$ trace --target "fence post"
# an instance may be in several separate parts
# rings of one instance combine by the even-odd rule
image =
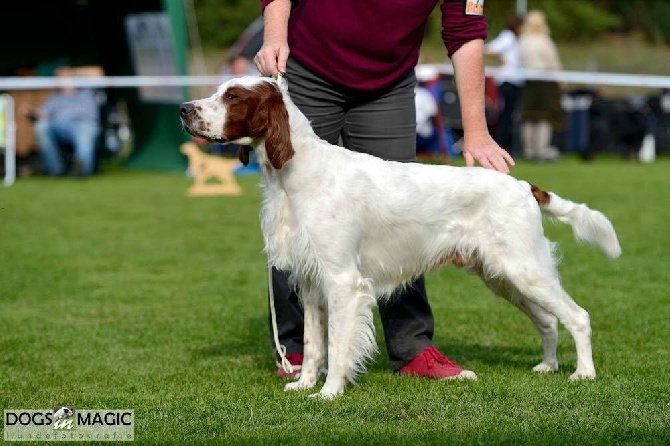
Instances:
[[[0,123],[2,134],[4,134],[4,138],[0,138],[0,144],[4,145],[5,151],[5,169],[4,186],[9,187],[14,183],[16,176],[16,134],[15,111],[15,104],[13,98],[8,94],[2,94],[0,97],[0,119]]]

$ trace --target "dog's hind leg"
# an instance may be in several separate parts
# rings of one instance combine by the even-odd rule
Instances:
[[[300,377],[296,382],[288,383],[285,387],[286,391],[293,390],[310,389],[315,386],[325,362],[326,357],[325,331],[327,323],[322,305],[324,304],[323,299],[318,288],[305,281],[300,286],[301,297],[304,309],[304,357]]]
[[[557,349],[558,341],[558,322],[556,317],[538,305],[520,296],[519,300],[510,301],[528,316],[535,324],[537,329],[540,334],[543,351],[543,357],[542,362],[533,367],[533,371],[542,373],[558,371]]]
[[[527,299],[506,280],[497,278],[489,279],[482,277],[482,279],[493,292],[511,303],[527,315],[535,325],[541,337],[543,352],[543,358],[542,362],[534,367],[532,371],[539,372],[553,372],[558,370],[557,352],[558,336],[557,318],[553,315],[545,310],[540,306]]]
[[[516,265],[512,264],[504,264],[502,268],[503,273],[511,283],[527,300],[553,315],[563,324],[573,337],[577,352],[577,364],[576,371],[570,376],[570,380],[591,379],[595,378],[595,370],[592,357],[590,317],[587,312],[578,305],[574,301],[563,289],[557,276],[551,269],[535,264]],[[518,259],[524,257],[514,256]]]
[[[328,307],[328,372],[325,384],[316,396],[332,399],[343,392],[347,382],[353,382],[357,374],[363,371],[365,361],[373,356],[376,352],[372,307],[376,304],[371,283],[357,274],[341,274],[333,278],[326,279],[325,287]]]

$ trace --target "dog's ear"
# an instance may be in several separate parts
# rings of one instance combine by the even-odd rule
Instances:
[[[240,146],[237,152],[238,159],[241,161],[244,166],[246,166],[249,164],[250,156],[250,151],[252,150],[249,146],[245,146],[243,145],[241,146]]]
[[[295,154],[290,138],[289,115],[283,100],[282,94],[276,89],[275,92],[267,99],[265,104],[267,116],[267,128],[265,136],[265,145],[268,158],[272,165],[276,170],[280,170]]]

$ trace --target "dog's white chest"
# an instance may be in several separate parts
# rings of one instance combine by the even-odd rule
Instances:
[[[299,246],[304,245],[304,241],[300,240],[301,234],[290,207],[287,197],[280,191],[270,191],[265,195],[263,206],[261,212],[261,226],[265,242],[265,251],[271,264],[276,267],[283,270],[292,271],[295,267],[294,263],[297,256],[295,249]]]

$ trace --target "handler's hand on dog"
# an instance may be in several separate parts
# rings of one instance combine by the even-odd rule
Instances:
[[[482,132],[469,133],[464,136],[463,152],[467,166],[472,167],[477,161],[483,168],[492,169],[507,174],[510,172],[509,167],[516,165],[510,154],[499,146],[490,135],[488,131],[480,131]]]
[[[254,59],[255,64],[258,70],[262,75],[275,77],[278,71],[285,73],[287,60],[289,53],[289,47],[287,41],[281,39],[274,41],[266,41],[256,55]]]

